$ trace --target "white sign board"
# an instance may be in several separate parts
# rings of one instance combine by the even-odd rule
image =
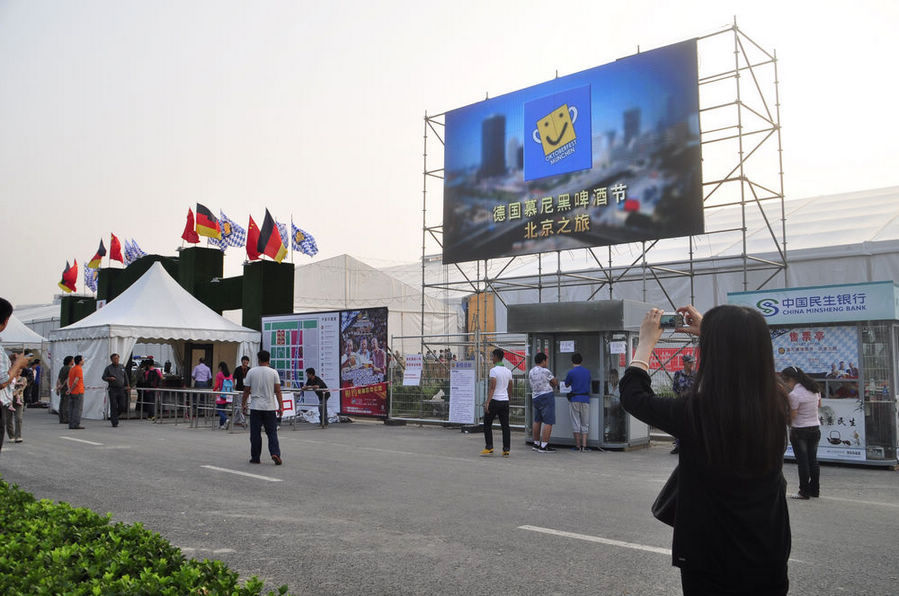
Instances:
[[[610,341],[610,354],[626,354],[626,341]]]
[[[465,424],[475,424],[475,416],[476,372],[474,361],[453,361],[450,373],[450,391],[449,422]]]
[[[405,366],[403,378],[403,386],[420,386],[423,364],[423,359],[422,354],[409,354],[405,355]]]
[[[564,340],[559,342],[559,349],[560,353],[573,353],[575,350],[575,342],[572,340]]]

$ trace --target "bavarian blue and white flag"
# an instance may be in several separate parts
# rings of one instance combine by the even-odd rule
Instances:
[[[221,234],[223,243],[229,246],[240,248],[246,246],[246,230],[225,215],[223,211],[220,211]],[[221,248],[224,252],[224,247]]]
[[[133,261],[143,257],[147,255],[138,245],[136,241],[132,239],[131,244],[131,248],[133,255]]]
[[[133,249],[129,240],[125,238],[124,245],[123,253],[124,259],[124,264],[126,267],[136,260]]]
[[[217,248],[224,253],[228,245],[224,238],[220,239],[212,237],[206,237],[208,245]]]
[[[92,292],[97,292],[98,270],[90,267],[85,262],[83,272],[85,284]]]
[[[288,233],[286,224],[282,223],[276,221],[276,226],[278,230],[280,237],[285,248],[290,247]]]
[[[309,234],[292,223],[292,238],[291,236],[292,247],[294,251],[298,251],[309,256],[314,256],[318,251],[317,245],[315,239]]]

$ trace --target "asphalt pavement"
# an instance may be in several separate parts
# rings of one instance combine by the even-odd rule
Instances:
[[[84,420],[85,430],[69,430],[45,410],[26,409],[22,444],[5,443],[0,458],[1,477],[38,496],[114,514],[115,521],[139,522],[169,539],[190,557],[220,559],[246,577],[257,574],[271,588],[286,583],[293,594],[562,594],[657,595],[680,594],[679,572],[670,565],[671,529],[650,517],[649,506],[676,463],[666,444],[633,451],[579,454],[563,448],[554,454],[538,454],[525,445],[523,433],[514,433],[511,457],[479,457],[483,436],[438,427],[389,426],[369,421],[332,425],[325,431],[309,424],[279,431],[284,465],[275,467],[267,455],[264,436],[262,465],[249,464],[249,435],[126,419],[114,430],[107,422]],[[823,466],[821,499],[789,502],[792,523],[791,594],[893,595],[899,592],[899,473],[881,469]],[[786,464],[785,474],[792,490],[796,489],[796,465]]]

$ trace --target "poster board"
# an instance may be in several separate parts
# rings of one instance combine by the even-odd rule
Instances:
[[[475,361],[455,361],[451,363],[450,378],[450,389],[449,422],[464,424],[475,424],[476,374]]]
[[[296,408],[303,409],[320,404],[317,395],[310,391],[298,391],[306,382],[305,368],[313,368],[329,387],[331,394],[328,404],[328,411],[331,415],[341,412],[347,414],[387,416],[387,385],[385,381],[387,369],[387,308],[377,308],[268,316],[262,318],[262,348],[271,352],[271,365],[281,375],[282,389],[296,392]]]

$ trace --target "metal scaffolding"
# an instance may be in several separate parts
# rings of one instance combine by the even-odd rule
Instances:
[[[654,260],[657,246],[670,240],[645,241],[631,245],[631,254],[636,256],[625,262],[613,263],[613,251],[622,255],[621,245],[580,249],[565,252],[582,252],[591,263],[589,267],[563,270],[561,252],[491,259],[470,263],[445,265],[442,281],[427,280],[427,263],[440,261],[443,244],[442,197],[428,187],[438,179],[442,193],[443,168],[429,168],[429,151],[443,152],[444,113],[424,116],[422,216],[422,315],[427,290],[466,294],[491,292],[505,305],[504,294],[536,290],[540,303],[545,289],[555,289],[557,300],[561,301],[562,287],[589,286],[589,300],[615,297],[615,286],[631,283],[642,284],[644,299],[649,284],[656,284],[672,307],[676,307],[665,285],[673,280],[689,279],[691,302],[695,295],[695,277],[707,274],[742,274],[742,291],[761,289],[782,274],[787,286],[786,218],[784,200],[780,111],[776,52],[766,50],[739,29],[735,20],[732,26],[698,38],[700,139],[703,164],[703,214],[706,225],[705,234],[689,237],[686,259]],[[710,216],[723,210],[738,211],[740,223],[709,229]],[[536,261],[537,274],[524,276],[507,273],[513,265]],[[763,221],[763,238],[756,236],[749,247],[747,217]],[[697,245],[710,245],[713,238],[718,245],[730,248],[715,255],[697,256]],[[450,280],[447,271],[452,271],[455,279]]]

